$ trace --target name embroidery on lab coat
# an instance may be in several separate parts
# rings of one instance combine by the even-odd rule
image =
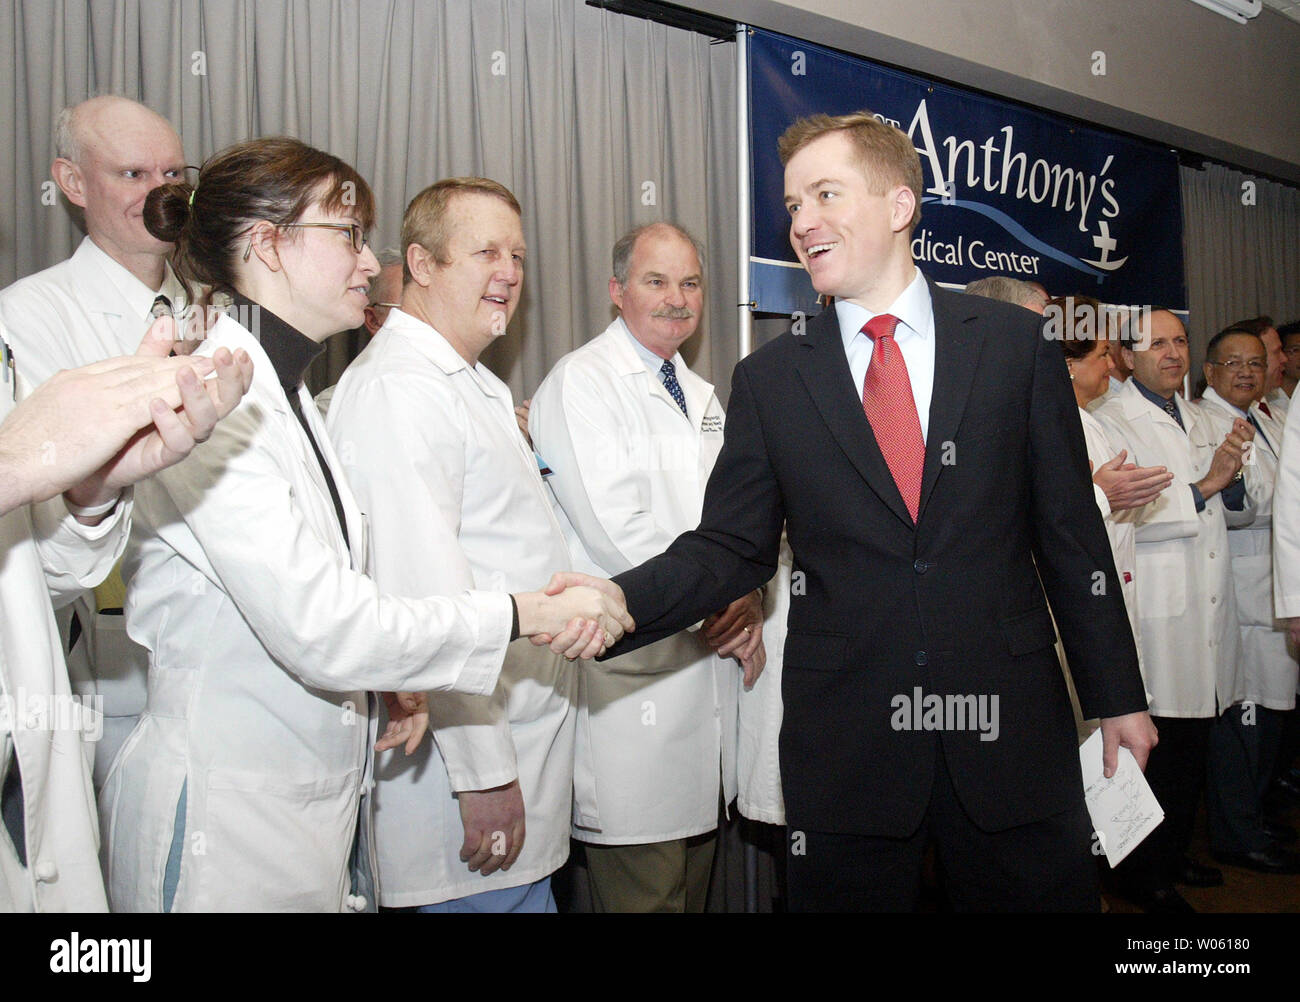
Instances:
[[[702,419],[701,430],[702,434],[717,434],[722,433],[724,425],[723,419],[717,415],[707,415]]]

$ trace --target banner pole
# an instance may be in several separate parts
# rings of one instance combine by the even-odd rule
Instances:
[[[736,26],[737,76],[737,141],[736,145],[738,188],[738,229],[737,236],[739,279],[738,316],[738,358],[745,358],[753,349],[752,313],[750,306],[750,234],[751,224],[750,201],[750,136],[749,131],[748,26],[743,23]]]

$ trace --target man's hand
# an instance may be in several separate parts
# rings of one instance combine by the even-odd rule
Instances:
[[[1123,462],[1127,456],[1126,450],[1122,450],[1093,473],[1093,481],[1102,488],[1113,511],[1139,508],[1156,499],[1173,480],[1173,475],[1164,467],[1138,467],[1134,464]]]
[[[179,392],[180,413],[162,396],[147,401],[152,424],[143,424],[107,462],[66,492],[68,501],[88,508],[112,499],[125,487],[179,462],[211,434],[217,422],[231,412],[252,384],[252,360],[242,349],[236,358],[226,349],[219,349],[211,361],[190,357],[171,359],[167,357],[175,342],[171,335],[175,324],[169,316],[154,321],[135,356],[136,360],[179,363],[173,380]],[[217,379],[206,381],[200,378],[203,369],[216,371]]]
[[[427,696],[424,692],[382,693],[388,713],[388,723],[385,731],[374,746],[377,753],[403,744],[406,756],[414,753],[428,729],[429,715]]]
[[[1118,762],[1118,750],[1120,746],[1128,748],[1133,755],[1140,769],[1145,770],[1150,751],[1158,742],[1158,732],[1147,710],[1120,716],[1101,719],[1104,775],[1108,779],[1114,775]]]
[[[705,640],[721,657],[736,656],[744,668],[744,683],[748,688],[756,681],[765,665],[765,650],[762,642],[763,608],[761,591],[756,590],[732,602],[727,608],[705,620],[700,628]]]
[[[536,646],[549,645],[552,651],[571,659],[597,657],[622,636],[636,627],[628,611],[622,590],[611,581],[575,572],[557,572],[540,593],[528,593],[515,596],[520,618],[520,634],[530,638]]]
[[[457,794],[464,831],[464,841],[460,851],[461,860],[467,863],[469,869],[487,876],[499,869],[509,870],[522,850],[525,838],[525,808],[519,784],[516,780],[506,785],[491,790],[461,792]]]
[[[1248,442],[1253,442],[1255,431],[1252,425],[1237,417],[1233,423],[1233,427],[1216,450],[1213,456],[1210,469],[1203,479],[1196,484],[1203,498],[1207,499],[1227,487],[1241,470]]]

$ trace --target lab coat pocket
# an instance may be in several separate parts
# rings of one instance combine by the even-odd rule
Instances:
[[[1187,569],[1185,557],[1180,553],[1139,554],[1137,579],[1138,595],[1138,608],[1143,619],[1162,619],[1182,616],[1187,610]]]
[[[193,858],[198,872],[196,909],[204,911],[339,911],[346,893],[349,855],[355,833],[359,798],[360,772],[355,768],[342,774],[313,780],[297,780],[258,771],[211,769],[208,774],[201,827],[205,852]]]

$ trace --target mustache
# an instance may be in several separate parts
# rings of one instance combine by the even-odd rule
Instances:
[[[685,320],[692,319],[695,315],[694,311],[685,307],[666,307],[662,309],[654,311],[651,316],[657,318],[663,318],[673,320]]]

